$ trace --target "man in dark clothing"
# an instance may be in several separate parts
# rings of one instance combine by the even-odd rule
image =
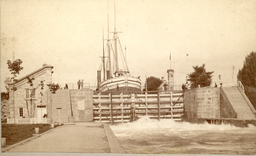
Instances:
[[[80,82],[81,84],[80,79],[77,83],[78,87],[79,90],[80,88]]]

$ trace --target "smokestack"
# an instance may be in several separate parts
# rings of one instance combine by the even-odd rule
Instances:
[[[101,82],[101,70],[97,70],[97,86],[98,90]]]
[[[110,79],[110,72],[111,71],[107,70],[107,79]]]

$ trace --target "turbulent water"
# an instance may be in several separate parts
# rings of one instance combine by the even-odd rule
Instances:
[[[168,119],[163,119],[159,121],[151,120],[147,117],[143,117],[135,122],[112,125],[111,128],[118,139],[121,145],[126,153],[148,153],[171,154],[251,154],[256,154],[256,126],[250,125],[245,128],[241,128],[229,125],[213,125],[205,123],[206,124],[192,124],[185,122],[176,122],[172,120]]]

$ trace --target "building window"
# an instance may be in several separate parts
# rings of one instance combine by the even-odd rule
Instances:
[[[29,89],[26,89],[26,98],[29,98]]]
[[[34,98],[35,98],[35,89],[31,89],[31,97]]]
[[[20,117],[23,117],[23,108],[19,108],[19,111]]]
[[[37,91],[33,88],[34,89],[26,89],[26,98],[35,98],[36,92]]]

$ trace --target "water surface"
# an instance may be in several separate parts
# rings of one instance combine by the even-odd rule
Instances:
[[[242,128],[229,125],[212,125],[207,123],[203,124],[193,124],[185,122],[176,122],[172,120],[168,119],[163,119],[159,121],[150,119],[146,117],[143,117],[136,121],[131,123],[126,123],[114,125],[111,125],[111,128],[118,139],[121,145],[124,149],[126,153],[137,153],[178,154],[251,154],[256,154],[256,127],[250,124],[247,128]]]

